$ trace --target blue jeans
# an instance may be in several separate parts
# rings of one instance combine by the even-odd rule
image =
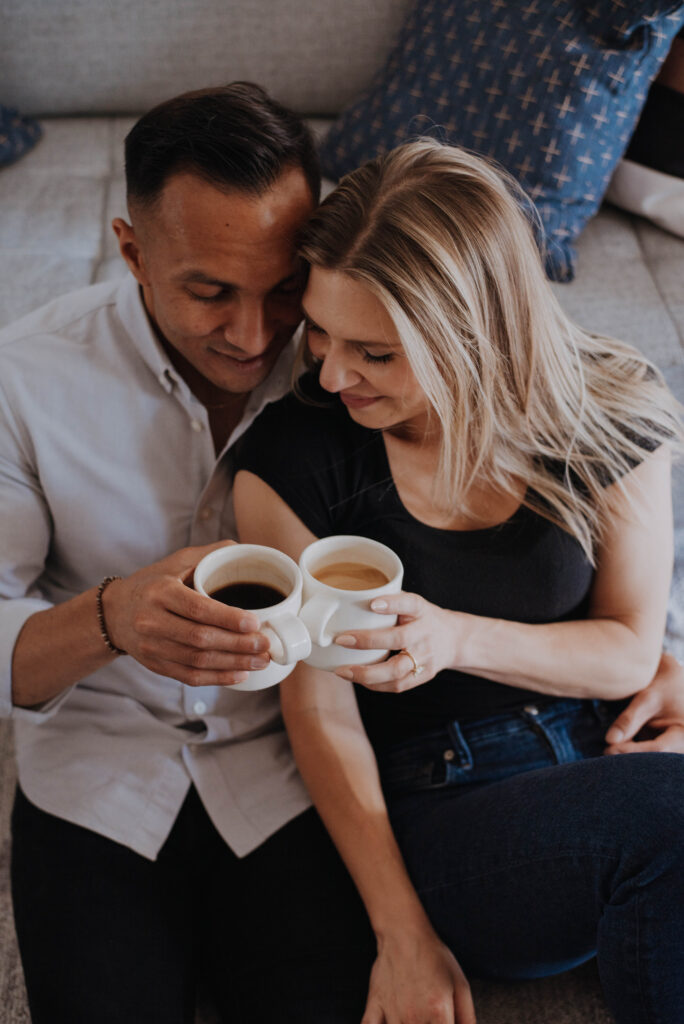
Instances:
[[[458,725],[405,742],[379,756],[379,765],[393,826],[414,884],[435,927],[468,974],[510,979],[533,978],[566,970],[596,954],[606,1001],[619,1024],[682,1024],[684,1020],[684,755],[659,753],[602,756],[604,732],[616,713],[614,704],[564,699],[546,707],[529,705],[522,711]]]

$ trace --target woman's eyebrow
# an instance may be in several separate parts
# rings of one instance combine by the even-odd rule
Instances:
[[[363,340],[355,339],[343,339],[348,344],[353,345],[357,345],[365,347],[377,347],[386,348],[390,343],[380,339],[367,339]],[[324,333],[328,334],[310,315],[304,306],[301,306],[302,312],[305,319],[310,326]]]

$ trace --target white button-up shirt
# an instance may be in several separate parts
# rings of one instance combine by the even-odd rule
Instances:
[[[0,333],[0,715],[14,717],[19,779],[26,796],[41,809],[114,839],[151,859],[159,853],[192,781],[219,832],[238,855],[245,855],[311,803],[293,761],[280,716],[277,687],[253,693],[219,687],[191,688],[145,669],[131,657],[120,657],[34,711],[11,706],[11,663],[14,644],[25,621],[36,612],[80,594],[110,574],[125,576],[181,548],[235,537],[230,449],[264,406],[289,388],[294,342],[283,352],[268,380],[251,394],[244,417],[217,460],[206,411],[171,365],[148,322],[135,280],[130,276],[121,283],[97,285],[57,300]]]

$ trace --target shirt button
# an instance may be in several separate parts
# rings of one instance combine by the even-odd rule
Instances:
[[[200,520],[206,521],[210,519],[214,513],[214,509],[210,507],[206,507],[201,510],[200,515]]]
[[[201,421],[197,419],[192,419],[190,422],[191,429],[195,432],[201,432],[204,428],[204,427]]]
[[[445,761],[450,762],[455,759],[455,753],[453,749],[448,749],[443,752],[443,757]]]
[[[539,709],[534,705],[526,705],[523,709],[523,711],[530,715],[535,716],[539,714]]]
[[[206,705],[203,701],[199,700],[194,703],[193,708],[193,712],[198,715],[202,715],[208,710]]]

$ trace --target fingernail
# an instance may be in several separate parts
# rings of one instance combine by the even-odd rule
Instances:
[[[611,743],[617,743],[622,741],[624,737],[624,733],[620,728],[616,727],[611,727],[606,734],[606,739]]]
[[[376,599],[372,601],[370,606],[372,610],[377,611],[385,610],[388,606],[386,601],[382,599]]]
[[[344,679],[351,681],[353,681],[353,670],[348,668],[336,669],[335,674]]]
[[[250,632],[255,631],[258,627],[258,621],[255,625],[255,620],[249,617],[246,617],[239,621],[239,630],[245,632]]]
[[[251,669],[256,670],[264,669],[269,665],[269,661],[263,658],[256,657],[250,660],[250,665]]]
[[[246,682],[249,678],[249,673],[245,672],[238,672],[234,674],[234,684]]]
[[[355,637],[350,635],[343,634],[335,638],[334,642],[338,645],[345,647],[353,647],[357,645],[357,641]]]

